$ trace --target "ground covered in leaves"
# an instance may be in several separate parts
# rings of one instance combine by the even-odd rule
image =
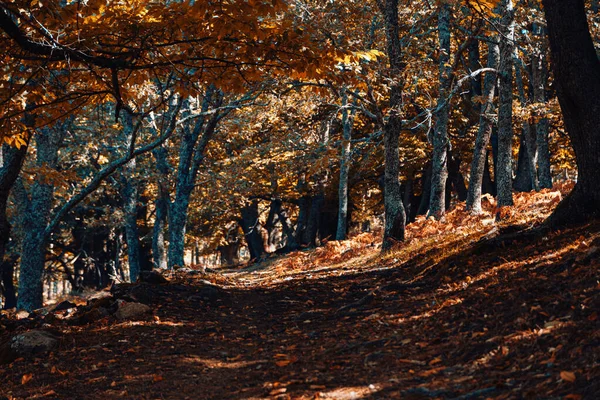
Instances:
[[[455,210],[444,223],[420,220],[409,229],[409,240],[384,256],[379,255],[377,235],[364,234],[345,242],[331,242],[319,249],[307,250],[241,269],[202,274],[187,270],[172,273],[167,284],[146,284],[137,299],[150,305],[153,312],[133,320],[120,320],[111,315],[89,322],[59,314],[53,318],[36,316],[19,320],[5,314],[0,321],[3,341],[16,332],[34,328],[48,330],[60,338],[60,345],[51,354],[32,359],[18,359],[0,366],[0,398],[4,398],[267,399],[510,399],[533,398],[556,399],[597,399],[600,393],[600,269],[600,222],[553,233],[517,233],[540,222],[561,195],[556,191],[518,197],[516,207],[501,225],[493,222],[491,216],[474,218]]]

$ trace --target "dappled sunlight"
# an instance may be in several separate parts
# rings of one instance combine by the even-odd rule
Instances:
[[[243,361],[241,356],[234,357],[225,361],[217,359],[205,358],[198,356],[192,356],[188,355],[182,357],[176,361],[184,367],[205,367],[211,369],[215,368],[232,369],[237,369],[251,367],[255,367],[258,365],[264,364],[270,362],[267,360],[259,360]]]

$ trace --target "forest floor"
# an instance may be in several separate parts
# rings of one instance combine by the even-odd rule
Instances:
[[[180,271],[169,276],[170,283],[155,286],[146,302],[152,306],[152,314],[130,321],[120,321],[111,316],[83,325],[70,323],[68,318],[45,321],[33,318],[29,324],[5,315],[0,321],[0,339],[25,328],[40,327],[60,336],[60,346],[49,355],[35,359],[19,359],[0,367],[0,398],[106,399],[111,398],[156,399],[438,399],[596,399],[600,397],[600,222],[543,235],[515,234],[514,230],[538,225],[561,197],[559,192],[517,195],[517,204],[502,224],[494,224],[491,215],[475,218],[454,210],[443,223],[421,219],[408,229],[408,240],[383,256],[379,253],[377,234],[363,234],[344,242],[330,242],[321,248],[306,250],[240,269],[203,274]],[[221,289],[208,297],[196,296],[207,280]]]

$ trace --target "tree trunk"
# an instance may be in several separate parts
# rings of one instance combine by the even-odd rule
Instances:
[[[512,187],[517,191],[526,192],[533,190],[539,191],[536,167],[537,152],[537,148],[532,128],[528,120],[523,121],[520,139],[520,144],[516,176]],[[529,102],[525,92],[524,84],[519,62],[515,68],[515,73],[516,81],[521,107],[529,106]],[[514,60],[520,62],[516,48],[514,49]]]
[[[28,149],[28,143],[19,149],[3,144],[0,145],[0,263],[2,263],[10,237],[11,227],[7,217],[7,212],[8,198],[11,190],[19,174]]]
[[[153,227],[152,248],[154,267],[160,269],[167,269],[168,265],[167,263],[166,234],[166,227],[168,216],[168,210],[170,202],[168,188],[168,183],[167,179],[169,170],[166,157],[166,150],[162,145],[153,152],[157,162],[158,178],[158,191],[155,203],[155,222]]]
[[[287,252],[296,250],[300,247],[298,241],[297,237],[287,212],[284,208],[280,206],[278,210],[279,210],[279,219],[282,225],[282,229],[286,239],[284,250]]]
[[[537,148],[537,156],[535,161],[537,162],[537,172],[540,188],[552,188],[553,185],[550,164],[550,155],[548,139],[549,133],[549,120],[542,115],[536,114],[535,133],[535,144]],[[536,49],[532,58],[533,101],[536,103],[546,103],[546,83],[548,78],[546,57],[544,48],[540,49]]]
[[[251,260],[259,261],[264,256],[265,252],[264,245],[261,233],[261,227],[259,219],[258,202],[255,201],[241,209],[241,218],[240,222],[246,241],[250,255]]]
[[[414,188],[414,171],[410,177],[401,187],[403,199],[403,204],[407,220],[407,223],[413,219],[411,219],[413,206]]]
[[[279,213],[281,206],[281,201],[277,199],[272,199],[270,203],[269,212],[267,219],[265,223],[265,227],[267,239],[265,245],[267,252],[272,253],[276,251],[277,247],[277,224],[279,221]]]
[[[464,177],[460,170],[460,166],[463,161],[459,158],[455,157],[451,152],[448,152],[448,167],[449,179],[457,195],[459,201],[465,201],[467,197],[467,186],[466,188]]]
[[[171,270],[176,266],[184,267],[184,249],[186,228],[190,198],[195,186],[198,172],[200,167],[203,163],[206,149],[222,116],[216,111],[206,123],[204,117],[198,118],[193,128],[185,127],[180,148],[180,158],[177,170],[175,197],[169,208],[169,235],[168,266]],[[223,100],[223,94],[216,89],[210,85],[205,94],[204,100],[200,111],[206,114],[213,101],[213,107],[220,107]]]
[[[43,307],[43,276],[45,263],[47,242],[46,241],[45,230],[49,222],[50,213],[53,202],[54,187],[51,183],[39,178],[32,185],[30,197],[26,205],[26,213],[22,217],[24,235],[22,245],[19,279],[17,308],[30,311]],[[55,168],[58,160],[58,149],[63,137],[61,129],[45,129],[36,134],[37,166]]]
[[[6,257],[4,260],[0,261],[0,282],[2,286],[2,294],[4,298],[3,309],[11,309],[16,307],[17,303],[16,290],[14,286],[14,274],[15,266],[19,257],[15,255],[11,257]]]
[[[232,242],[218,248],[220,256],[220,260],[221,266],[233,266],[239,264],[240,261],[239,256],[239,252],[240,242]]]
[[[301,246],[309,246],[304,240],[306,229],[308,223],[308,219],[310,207],[310,197],[306,196],[299,197],[298,204],[299,208],[296,226],[296,233],[295,237]]]
[[[483,102],[478,132],[476,138],[470,174],[466,203],[466,209],[473,214],[479,214],[482,210],[481,203],[482,187],[487,168],[487,174],[489,177],[488,145],[492,131],[494,120],[493,121],[494,106],[493,102],[497,77],[496,73],[489,73],[485,75],[484,83]],[[488,51],[487,68],[497,68],[500,56],[498,44],[492,39],[488,44]]]
[[[307,245],[311,247],[315,247],[319,244],[317,242],[320,225],[321,218],[321,214],[324,202],[324,193],[319,193],[311,198],[309,213],[308,215],[306,229],[304,235],[303,242]]]
[[[483,177],[482,190],[483,194],[489,194],[495,197],[496,195],[496,184],[492,179],[490,169],[491,171],[491,166],[489,161],[490,159],[490,151],[488,150],[485,156],[485,163]]]
[[[513,64],[514,40],[514,12],[512,0],[502,0],[502,15],[500,40],[501,44],[500,52],[499,83],[498,134],[498,162],[496,166],[496,180],[498,195],[498,206],[513,206],[512,187],[513,176],[512,165],[513,161],[512,148],[513,135],[512,120],[513,92]]]
[[[123,192],[122,193],[124,220],[125,240],[126,238],[130,281],[136,282],[141,270],[140,263],[140,249],[139,234],[137,224],[138,183],[135,177],[136,162],[135,158],[124,165],[122,175]],[[132,115],[128,112],[122,113],[124,130],[125,143],[130,143],[134,129],[134,124]]]
[[[517,166],[513,187],[516,192],[528,192],[536,189],[531,185],[533,184],[532,177],[535,173],[531,168],[530,155],[525,142],[525,134],[524,130],[519,140],[520,144],[519,148]]]
[[[344,89],[342,103],[343,108],[342,115],[342,122],[343,134],[341,146],[339,187],[338,190],[339,195],[338,216],[337,221],[336,240],[345,240],[347,236],[348,226],[348,181],[351,158],[351,140],[354,117],[354,111],[349,112],[348,107],[349,106],[347,89]]]
[[[168,268],[173,269],[177,267],[184,267],[185,265],[184,257],[186,228],[190,194],[186,194],[180,189],[176,199],[169,208],[169,236],[168,259]]]
[[[439,59],[439,92],[437,104],[434,114],[435,124],[432,140],[433,146],[431,191],[428,215],[433,217],[438,220],[444,215],[446,210],[445,203],[445,196],[448,173],[448,153],[449,141],[448,134],[449,112],[449,95],[451,80],[451,67],[449,62],[450,58],[450,18],[451,12],[449,3],[441,3],[438,15]]]
[[[482,67],[480,61],[480,50],[479,48],[480,44],[478,40],[473,40],[468,46],[468,63],[470,72],[476,71]],[[477,75],[471,78],[471,88],[470,93],[471,97],[477,96],[481,96],[483,93],[481,75]],[[474,102],[477,110],[479,113],[481,110],[481,102]]]
[[[543,0],[548,28],[552,62],[558,97],[563,114],[564,122],[576,155],[578,170],[578,180],[573,190],[558,206],[547,222],[553,228],[572,223],[584,222],[600,217],[600,166],[600,63],[589,30],[583,0]]]
[[[388,118],[383,127],[384,135],[384,158],[385,162],[384,181],[384,205],[385,221],[382,251],[390,249],[394,243],[405,239],[405,224],[406,218],[402,200],[399,178],[399,137],[401,130],[402,83],[401,78],[404,67],[402,63],[402,52],[399,34],[398,11],[398,0],[382,0],[378,2],[384,16],[388,58],[390,67],[389,76],[392,80],[390,87],[390,94]]]
[[[420,201],[419,206],[416,212],[416,215],[425,215],[427,212],[429,207],[430,201],[432,174],[432,169],[431,162],[427,162],[423,169],[421,180],[421,188],[422,186]]]

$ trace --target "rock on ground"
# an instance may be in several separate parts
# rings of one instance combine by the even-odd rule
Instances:
[[[120,320],[132,319],[151,312],[151,308],[149,306],[139,303],[127,302],[120,300],[118,303],[118,309],[115,314],[115,317]]]
[[[33,330],[27,332],[15,335],[6,343],[0,347],[0,363],[10,363],[15,359],[21,357],[28,357],[34,355],[41,355],[47,353],[57,346],[58,340],[55,336],[45,331],[39,330]]]

